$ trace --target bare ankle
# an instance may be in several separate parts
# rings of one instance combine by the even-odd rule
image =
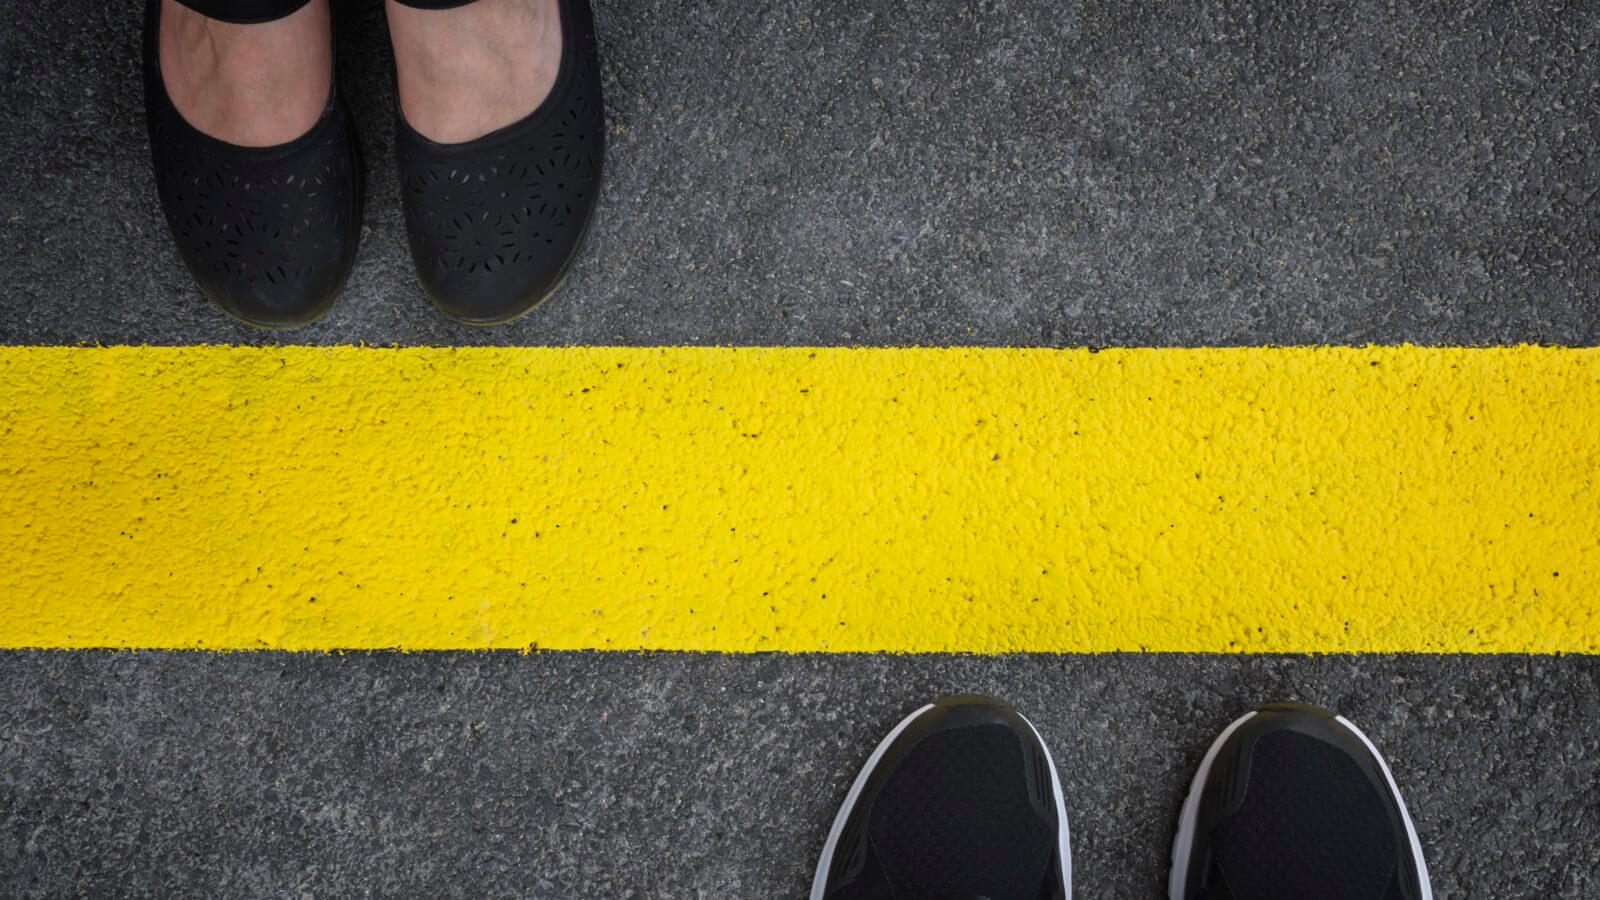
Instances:
[[[466,142],[526,117],[548,96],[559,70],[562,37],[559,4],[554,0],[482,0],[463,7],[446,10],[419,10],[388,0],[387,9],[395,54],[401,109],[408,123],[422,135],[442,143]]]
[[[245,146],[270,146],[287,142],[307,132],[319,118],[331,93],[332,73],[331,27],[327,0],[314,0],[292,15],[266,24],[238,25],[211,20],[171,0],[162,0],[159,43],[159,64],[169,97],[183,118],[200,131],[224,141]]]

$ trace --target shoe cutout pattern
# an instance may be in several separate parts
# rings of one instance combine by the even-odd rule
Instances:
[[[562,4],[564,47],[561,71],[547,101],[526,118],[476,140],[461,144],[437,144],[420,135],[397,114],[398,152],[403,201],[410,244],[420,279],[433,302],[445,313],[470,323],[489,324],[515,318],[539,303],[561,283],[576,256],[598,200],[604,153],[604,110],[592,19],[586,2],[566,0]]]

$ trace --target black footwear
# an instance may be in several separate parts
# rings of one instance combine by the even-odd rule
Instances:
[[[470,324],[490,325],[516,318],[540,303],[561,284],[577,255],[595,209],[602,175],[605,127],[598,53],[591,10],[587,0],[560,0],[564,47],[559,72],[548,98],[527,117],[474,140],[458,144],[440,144],[427,139],[409,126],[397,103],[397,156],[408,235],[417,273],[431,301],[447,315]]]
[[[159,197],[174,243],[202,292],[231,315],[260,328],[285,328],[310,323],[328,310],[346,281],[358,247],[363,196],[363,173],[354,129],[336,86],[319,120],[306,134],[286,144],[262,148],[237,146],[211,137],[195,129],[177,112],[167,93],[159,65],[159,0],[147,0],[144,42],[145,100],[149,138]]]
[[[951,898],[955,900],[1069,900],[1071,875],[1067,819],[1060,783],[1048,750],[1031,724],[1001,700],[967,695],[943,698],[910,714],[879,744],[852,785],[828,835],[812,885],[810,900],[887,900],[891,898]]]
[[[1195,777],[1184,807],[1173,849],[1169,891],[1171,900],[1431,900],[1432,891],[1416,831],[1388,768],[1368,739],[1346,719],[1324,709],[1298,704],[1270,704],[1231,723],[1209,749]]]

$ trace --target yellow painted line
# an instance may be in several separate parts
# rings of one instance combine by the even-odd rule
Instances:
[[[1496,349],[1349,348],[1064,350],[611,348],[475,349],[215,348],[0,348],[0,646],[72,648],[644,648],[739,651],[1600,651],[1600,350],[1524,347]]]

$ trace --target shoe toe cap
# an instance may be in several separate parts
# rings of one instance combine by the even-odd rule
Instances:
[[[332,307],[343,285],[343,272],[338,270],[306,273],[297,277],[283,276],[250,278],[238,277],[219,282],[201,280],[202,292],[231,316],[253,326],[272,329],[291,328],[306,325],[318,319]]]
[[[442,265],[419,267],[419,274],[429,298],[438,309],[450,317],[469,324],[496,324],[517,318],[540,304],[562,284],[576,246],[567,248],[565,256],[542,255],[532,260],[525,258],[527,254],[510,251],[484,258],[461,258],[447,261]]]

